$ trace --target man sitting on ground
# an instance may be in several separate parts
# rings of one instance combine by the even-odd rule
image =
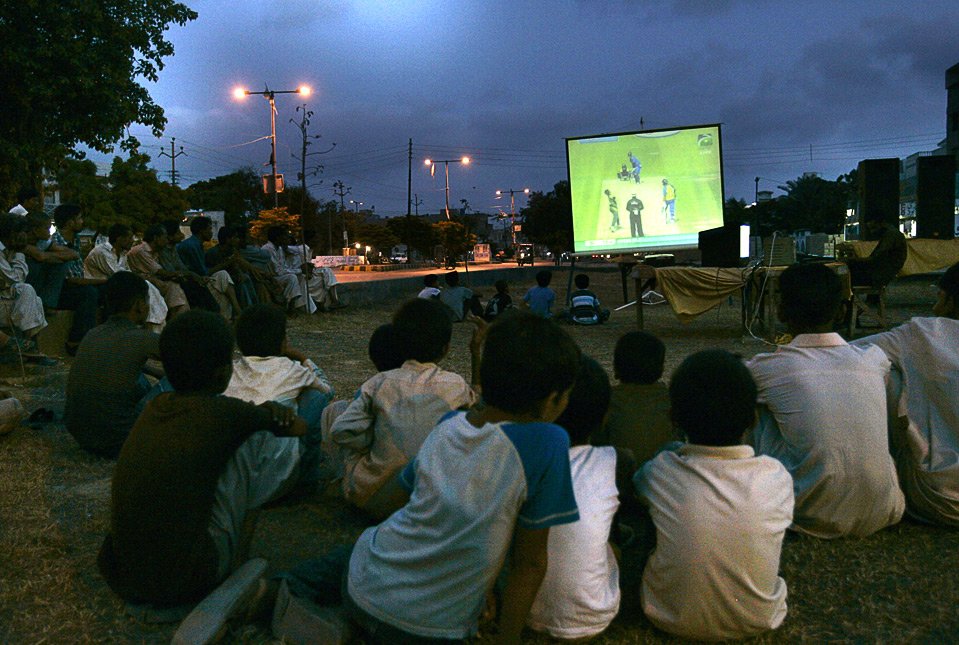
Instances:
[[[574,324],[591,325],[603,323],[610,317],[610,311],[601,307],[599,299],[593,291],[589,290],[590,278],[585,274],[577,274],[574,279],[577,290],[570,295],[570,318]]]
[[[470,312],[478,316],[482,316],[483,311],[477,296],[469,289],[459,285],[459,274],[455,271],[451,271],[444,276],[447,287],[439,293],[439,299],[448,309],[453,322],[462,322]]]
[[[310,286],[302,266],[294,266],[287,257],[286,250],[292,238],[285,226],[276,225],[270,227],[267,231],[267,242],[261,248],[269,254],[275,272],[277,281],[281,285],[284,298],[289,309],[296,311],[304,311],[309,314],[315,313],[317,306],[310,292]]]
[[[548,318],[552,317],[551,307],[555,301],[555,292],[549,287],[552,277],[552,272],[544,270],[536,273],[536,277],[537,286],[530,288],[523,297],[523,301],[532,313],[543,318]]]
[[[839,276],[821,263],[789,266],[781,275],[779,316],[795,339],[773,353],[756,355],[748,364],[759,389],[760,417],[752,442],[757,452],[779,459],[794,478],[795,512],[793,530],[824,538],[848,536],[864,537],[899,521],[906,506],[889,449],[886,412],[886,382],[891,364],[880,349],[852,347],[831,330],[843,314],[843,291]]]
[[[438,285],[438,278],[436,274],[428,274],[423,279],[423,289],[418,293],[417,297],[427,299],[435,299],[440,297],[441,291]]]
[[[245,308],[260,302],[268,305],[271,301],[268,293],[264,294],[265,298],[261,300],[256,275],[260,270],[252,265],[241,255],[240,250],[241,239],[239,229],[231,226],[223,226],[217,233],[217,244],[206,251],[205,260],[207,267],[225,266],[234,283],[237,298],[241,307]]]
[[[230,321],[237,316],[241,310],[237,297],[234,282],[228,271],[236,263],[232,256],[224,258],[218,265],[207,267],[204,244],[211,241],[213,236],[212,220],[203,216],[197,216],[190,221],[191,237],[176,244],[176,252],[187,269],[198,277],[216,300],[221,314]]]
[[[148,281],[158,289],[167,305],[170,318],[175,317],[189,310],[190,304],[180,282],[186,280],[181,273],[166,270],[160,263],[160,252],[167,248],[168,240],[165,228],[159,224],[154,224],[147,228],[143,236],[143,241],[131,249],[127,255],[127,263],[131,271]]]
[[[656,545],[642,574],[642,610],[656,627],[686,640],[725,640],[745,638],[780,626],[786,615],[787,584],[778,575],[783,539],[793,517],[792,480],[780,461],[754,453],[752,448],[742,444],[743,434],[754,424],[757,388],[741,359],[723,350],[709,350],[689,356],[672,375],[669,389],[673,421],[688,443],[659,453],[635,474],[634,481],[640,501],[648,505],[656,530]]]
[[[84,277],[106,280],[119,271],[130,271],[126,258],[127,254],[133,245],[133,235],[129,227],[123,224],[115,224],[109,228],[108,240],[95,247],[89,252],[84,260]],[[159,290],[147,281],[149,311],[145,324],[153,331],[160,331],[165,322],[168,312],[168,308]]]
[[[107,281],[105,287],[105,312],[109,317],[104,323],[91,330],[81,343],[67,380],[64,423],[81,448],[99,456],[115,459],[135,422],[137,404],[151,388],[144,375],[148,359],[159,359],[159,336],[140,327],[148,316],[148,282],[128,271],[117,271]],[[151,376],[163,376],[151,370]]]
[[[27,242],[26,226],[19,215],[2,214],[0,218],[0,324],[12,327],[17,334],[22,335],[22,341],[3,333],[0,339],[0,359],[19,359],[21,352],[37,352],[36,335],[47,325],[43,303],[31,285],[25,282],[28,272],[27,262],[24,253]]]
[[[894,223],[876,219],[866,219],[864,227],[871,239],[878,239],[878,243],[868,257],[847,260],[853,286],[862,286],[882,287],[891,282],[907,260],[908,248],[905,237],[898,229]]]
[[[894,367],[890,381],[890,408],[892,415],[890,427],[891,447],[910,514],[924,521],[959,527],[959,357],[959,263],[946,270],[939,283],[938,299],[933,308],[934,317],[917,317],[890,331],[854,341],[855,346],[873,345],[883,350]]]
[[[308,432],[301,440],[303,449],[300,482],[307,485],[317,482],[322,437],[320,423],[324,409],[334,397],[334,390],[323,370],[302,352],[291,345],[286,332],[286,313],[276,305],[258,304],[243,310],[236,323],[236,341],[243,356],[234,360],[232,377],[224,395],[257,404],[274,401],[292,408],[307,424]]]
[[[306,433],[306,424],[289,408],[274,402],[257,405],[220,395],[229,383],[232,371],[233,336],[222,316],[204,311],[190,311],[170,321],[159,340],[165,374],[176,391],[160,394],[145,407],[122,448],[113,474],[110,528],[97,563],[110,588],[127,602],[169,607],[194,602],[204,597],[246,559],[258,508],[282,493],[294,477],[298,462],[298,437]]]

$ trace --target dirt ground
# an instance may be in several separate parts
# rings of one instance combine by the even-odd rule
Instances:
[[[176,625],[147,625],[125,615],[122,606],[97,573],[94,559],[108,524],[111,462],[82,453],[60,423],[52,423],[36,428],[23,427],[0,439],[0,643],[168,642]],[[959,632],[959,532],[924,526],[908,520],[869,538],[823,541],[790,534],[784,547],[781,572],[789,588],[789,612],[783,627],[756,642],[807,641],[864,642],[953,642]],[[275,571],[354,539],[368,522],[336,499],[317,495],[263,511],[251,554],[267,558]],[[340,397],[348,397],[375,371],[366,356],[367,341],[374,328],[387,320],[402,298],[367,306],[355,306],[332,313],[291,319],[290,339],[327,371]],[[646,329],[660,336],[667,344],[667,377],[684,357],[703,348],[724,348],[748,357],[771,347],[741,333],[739,299],[733,298],[688,324],[679,323],[667,305],[645,306]],[[29,411],[44,406],[61,413],[68,362],[57,368],[4,368],[0,373],[0,386],[21,399]],[[623,605],[619,617],[597,643],[643,643],[675,640],[652,628],[637,604],[639,570],[630,564],[629,550],[624,554]],[[632,308],[614,313],[608,325],[567,328],[582,348],[610,371],[615,340],[636,325]],[[889,314],[895,324],[916,315],[929,315],[935,294],[932,276],[898,280],[888,292]],[[468,325],[455,326],[451,353],[442,364],[469,379]],[[593,285],[606,306],[620,306],[623,300],[617,273],[592,271]],[[252,625],[232,630],[228,642],[272,642],[268,626]],[[560,299],[565,294],[565,275],[559,273],[554,285]],[[513,285],[514,299],[531,285]],[[545,638],[528,632],[528,642],[547,642]],[[493,293],[483,288],[484,299]]]

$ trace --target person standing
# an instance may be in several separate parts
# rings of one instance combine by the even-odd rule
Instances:
[[[644,207],[643,203],[634,192],[626,204],[626,209],[629,214],[631,234],[632,237],[640,237],[644,236],[642,225],[641,213]]]
[[[675,210],[676,190],[674,186],[670,183],[668,179],[664,178],[662,182],[663,213],[666,219],[666,223],[675,223]]]
[[[611,221],[610,231],[614,232],[620,228],[619,211],[618,203],[616,197],[612,195],[610,191],[607,188],[604,192],[607,197],[609,204],[609,210],[612,218]]]

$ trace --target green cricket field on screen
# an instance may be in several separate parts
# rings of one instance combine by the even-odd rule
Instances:
[[[664,250],[697,247],[699,231],[723,226],[723,184],[720,125],[716,124],[661,130],[602,135],[567,139],[567,159],[572,203],[574,252],[578,254]]]

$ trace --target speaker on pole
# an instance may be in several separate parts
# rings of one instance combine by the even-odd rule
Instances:
[[[858,165],[859,213],[860,230],[862,233],[862,225],[869,221],[881,221],[897,225],[899,218],[899,172],[900,160],[896,158],[862,160]]]
[[[951,155],[937,155],[917,158],[917,186],[916,209],[917,238],[954,239],[956,230],[955,207],[955,192],[956,158]]]

